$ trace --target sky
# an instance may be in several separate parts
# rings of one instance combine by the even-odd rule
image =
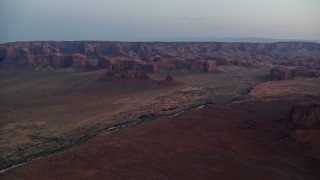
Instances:
[[[247,37],[257,37],[281,39],[295,39],[320,40],[320,0],[0,0],[0,42],[43,40],[109,40],[132,41],[155,40],[181,38],[195,38],[230,37],[234,38]]]

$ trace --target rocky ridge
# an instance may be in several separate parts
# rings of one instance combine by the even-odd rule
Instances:
[[[302,77],[315,78],[319,78],[320,76],[320,70],[310,69],[309,69],[302,67],[290,68],[282,66],[275,66],[270,70],[269,77],[270,80],[287,80],[292,79],[296,77]]]
[[[301,128],[312,129],[320,129],[320,105],[319,103],[311,102],[301,102],[301,103],[294,105],[288,113],[287,115],[287,119],[292,122],[297,126]]]
[[[116,76],[128,76],[126,71],[136,71],[139,77],[145,73],[151,73],[173,69],[186,69],[204,72],[215,72],[217,66],[237,66],[251,68],[259,68],[262,61],[267,61],[279,59],[273,52],[280,52],[290,54],[290,52],[301,51],[320,52],[320,44],[314,43],[293,42],[273,43],[224,43],[214,42],[210,43],[182,42],[174,42],[170,43],[158,42],[110,42],[88,41],[35,41],[31,42],[17,42],[0,44],[0,58],[1,68],[11,67],[18,68],[25,68],[33,70],[45,70],[49,69],[53,70],[65,68],[69,68],[74,70],[89,71],[101,69],[106,69],[107,73]],[[304,65],[313,66],[319,63],[315,57],[306,57],[304,58],[297,58],[288,65]],[[288,57],[280,57],[283,59],[287,58],[289,60],[281,63],[288,63],[292,58],[289,54]],[[92,63],[92,59],[99,59],[97,64]]]

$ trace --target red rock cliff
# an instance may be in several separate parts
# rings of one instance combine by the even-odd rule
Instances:
[[[68,42],[64,41],[60,42],[52,41],[37,42],[20,42],[0,44],[0,62],[9,62],[14,65],[19,64],[23,64],[34,67],[49,65],[56,69],[68,67],[79,68],[97,69],[101,68],[101,64],[94,68],[91,68],[86,58],[90,59],[104,56],[110,59],[126,58],[145,62],[147,67],[148,71],[155,72],[168,69],[183,69],[188,68],[197,61],[202,60],[216,61],[216,66],[227,65],[231,65],[252,68],[259,68],[261,57],[266,57],[275,60],[278,58],[274,57],[274,51],[289,55],[288,58],[291,58],[290,52],[295,52],[300,50],[305,51],[316,52],[320,51],[320,44],[314,43],[302,43],[298,42],[286,43],[220,43],[199,43],[193,42],[185,43],[171,42],[173,43],[155,42],[144,43],[136,42],[110,42],[80,41]],[[212,71],[213,65],[209,63],[207,71]],[[76,53],[77,57],[71,57],[72,61],[68,59]],[[31,65],[31,62],[37,63]],[[300,63],[300,59],[298,64],[306,64]],[[312,62],[313,64],[318,62]]]
[[[306,102],[302,102],[304,103],[300,103],[292,107],[290,111],[288,112],[287,119],[292,122],[299,127],[303,128],[314,129],[320,129],[320,104],[318,103]]]
[[[307,69],[302,67],[292,68],[290,68],[282,66],[277,66],[275,67],[274,67],[270,70],[269,77],[270,80],[287,80],[295,78],[293,77],[299,77],[297,76],[303,77],[316,78],[320,77],[320,70]]]

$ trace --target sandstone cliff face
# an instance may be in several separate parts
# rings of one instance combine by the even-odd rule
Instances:
[[[82,69],[86,70],[93,69],[93,66],[91,65],[89,60],[88,57],[81,54],[73,54],[72,57],[72,67],[78,69]]]
[[[92,67],[91,66],[89,61],[87,57],[82,55],[77,54],[71,55],[52,54],[48,55],[28,55],[24,58],[26,58],[25,63],[30,69],[39,70],[48,69],[46,68],[58,69],[70,67],[72,67],[76,69],[83,69],[87,70]]]
[[[260,64],[260,60],[266,57],[272,60],[272,53],[275,51],[285,52],[302,50],[313,51],[320,51],[320,44],[314,43],[272,43],[268,44],[264,43],[163,43],[159,42],[141,43],[117,42],[101,42],[89,41],[61,42],[50,41],[46,42],[22,42],[8,43],[0,45],[0,62],[9,62],[14,65],[25,65],[30,68],[40,69],[46,66],[56,69],[69,67],[77,69],[77,68],[90,70],[95,69],[100,69],[106,67],[101,61],[96,67],[90,64],[89,58],[107,57],[112,60],[123,59],[130,59],[136,61],[143,61],[146,72],[156,72],[169,69],[182,69],[195,68],[200,70],[203,62],[196,62],[202,60],[207,61],[206,66],[200,71],[208,72],[212,72],[215,66],[227,65],[239,66],[251,68],[259,68]],[[309,58],[302,58],[292,61],[293,65],[306,65],[313,66],[320,63],[315,60],[306,60]],[[215,65],[211,62],[215,61]]]
[[[294,78],[294,75],[293,70],[282,66],[277,66],[275,67],[270,70],[269,79],[272,80],[286,80]]]
[[[253,68],[258,68],[260,67],[260,63],[255,59],[251,58],[243,58],[236,56],[231,58],[229,57],[225,57],[227,58],[222,57],[214,58],[214,61],[216,61],[216,65],[219,66],[229,66],[229,65],[242,67]]]
[[[59,69],[68,67],[72,66],[73,62],[72,56],[63,55],[59,54],[50,54],[52,55],[48,55],[49,59],[49,61],[54,69]]]
[[[113,80],[117,79],[138,80],[151,80],[145,71],[137,69],[138,70],[134,70],[130,71],[126,70],[125,69],[121,64],[119,65],[111,65],[110,69],[107,69],[106,73],[99,79],[102,80],[108,80],[112,79]]]
[[[144,61],[152,63],[153,62],[153,58],[152,56],[150,47],[146,46],[140,46],[140,49],[138,53],[140,54],[142,60],[144,60]]]
[[[274,67],[270,70],[269,77],[270,80],[287,80],[295,78],[293,77],[299,77],[297,76],[303,77],[316,78],[320,77],[320,71],[318,70],[308,69],[301,67],[293,68],[289,68],[281,66],[278,66]]]
[[[135,79],[145,79],[143,80],[149,79],[148,74],[147,76],[147,71],[146,67],[143,62],[141,62],[129,59],[113,60],[106,57],[100,57],[99,62],[96,68],[101,69],[105,69],[105,73],[101,79],[103,80],[112,77],[116,78]]]
[[[6,48],[2,50],[3,57],[2,58],[4,59],[0,60],[1,61],[5,61],[13,63],[11,64],[19,65],[23,64],[23,60],[30,54],[28,50],[26,49],[18,49],[10,48]]]
[[[318,103],[306,102],[302,102],[304,103],[300,103],[292,107],[290,111],[288,112],[287,119],[292,122],[299,127],[303,128],[312,129],[320,129],[320,104]]]
[[[189,69],[194,70],[200,71],[203,72],[212,72],[216,71],[216,62],[212,60],[211,61],[207,60],[206,61],[202,60],[198,61],[197,61],[193,63]]]
[[[305,58],[297,57],[294,57],[290,58],[283,58],[279,60],[284,62],[282,62],[277,63],[280,65],[291,66],[302,66],[311,68],[316,69],[320,69],[320,58],[313,57]]]
[[[163,53],[175,56],[183,56],[181,55],[189,56],[203,54],[210,54],[213,52],[221,51],[226,52],[235,51],[248,52],[254,54],[264,54],[276,50],[281,51],[285,51],[289,50],[294,51],[306,49],[312,51],[320,49],[320,44],[314,43],[291,42],[285,43],[231,43],[160,43],[138,43],[116,42],[94,42],[86,41],[62,42],[49,41],[45,42],[22,42],[8,43],[4,44],[5,48],[18,49],[27,49],[31,54],[40,55],[45,55],[54,53],[69,54],[73,54],[78,53],[86,55],[90,55],[105,56],[119,52],[127,53],[131,51],[141,56],[145,55],[147,56],[156,53],[161,55]]]

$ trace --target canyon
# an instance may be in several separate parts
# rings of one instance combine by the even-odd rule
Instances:
[[[300,43],[296,42],[286,43],[187,43],[172,43],[150,42],[146,43],[124,42],[100,42],[80,41],[68,42],[51,41],[47,42],[22,42],[8,43],[0,45],[0,63],[36,70],[70,68],[77,70],[89,71],[108,68],[121,65],[127,70],[138,70],[149,72],[157,72],[162,70],[175,69],[192,69],[207,72],[213,72],[216,66],[229,65],[256,68],[260,66],[260,62],[268,62],[273,61],[279,64],[285,64],[293,66],[302,65],[318,68],[320,63],[319,54],[319,44],[315,43]],[[309,53],[312,56],[302,57]],[[301,52],[300,56],[297,52]]]
[[[0,44],[0,171],[0,178],[9,179],[36,179],[40,177],[47,179],[122,179],[126,178],[147,179],[209,179],[214,176],[220,179],[247,179],[251,177],[255,179],[319,179],[320,131],[320,44],[307,42],[247,43],[201,42],[115,42],[93,41],[32,41]]]

